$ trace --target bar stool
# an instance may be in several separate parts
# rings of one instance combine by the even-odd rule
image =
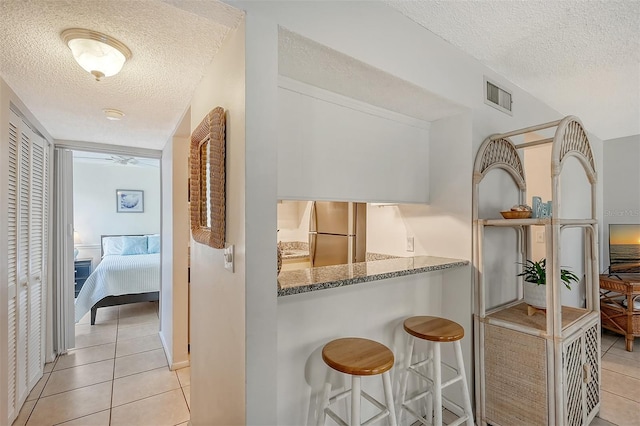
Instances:
[[[328,370],[323,392],[321,404],[322,411],[318,417],[318,426],[324,425],[327,414],[340,425],[361,425],[361,396],[382,411],[362,424],[369,424],[387,417],[391,426],[397,426],[389,370],[394,366],[394,356],[391,350],[384,345],[368,339],[358,338],[341,338],[329,342],[323,347],[322,356],[325,363],[334,370],[351,375],[351,389],[346,390],[330,398],[331,386],[330,376],[333,370]],[[361,376],[381,375],[382,377],[386,406],[365,392],[361,388]],[[347,423],[331,409],[330,405],[349,396],[351,394],[351,422]]]
[[[459,425],[466,421],[468,426],[473,426],[473,416],[465,372],[460,341],[464,335],[464,328],[455,322],[443,318],[427,316],[415,316],[405,319],[404,324],[404,329],[409,335],[407,346],[405,363],[400,388],[399,415],[401,420],[404,411],[408,412],[418,419],[423,425],[442,426],[442,405],[443,399],[464,414],[449,426]],[[442,396],[443,389],[457,382],[462,384],[464,408]],[[426,340],[430,342],[427,358],[411,364],[415,339]],[[457,364],[456,368],[441,361],[441,351],[440,344],[453,342]],[[409,372],[427,382],[426,387],[418,390],[408,397],[406,394]],[[427,421],[408,405],[412,403],[427,396]],[[445,366],[454,372],[455,376],[443,383],[441,366]],[[427,366],[427,375],[417,369],[423,366]],[[434,417],[432,424],[431,411],[433,407]]]

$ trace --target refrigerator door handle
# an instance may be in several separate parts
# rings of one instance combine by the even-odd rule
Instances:
[[[315,256],[317,239],[317,235],[314,231],[314,233],[309,233],[309,246],[310,264],[313,268],[313,266],[315,262]]]
[[[317,214],[316,205],[315,201],[311,203],[311,208],[309,222],[309,244],[310,264],[312,268],[314,266],[315,258],[316,247],[317,221]]]
[[[309,222],[309,232],[317,232],[317,216],[316,203],[315,201],[311,203],[311,208]]]

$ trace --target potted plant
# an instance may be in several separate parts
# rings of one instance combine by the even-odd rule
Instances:
[[[523,287],[524,289],[524,302],[531,306],[541,309],[546,309],[546,291],[544,285],[546,285],[546,258],[536,262],[529,260],[524,263],[519,263],[524,266],[522,272],[516,276],[524,276],[524,282]],[[567,289],[571,290],[571,283],[580,281],[579,277],[567,269],[561,269],[561,280]]]

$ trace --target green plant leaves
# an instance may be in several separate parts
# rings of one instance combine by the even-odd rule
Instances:
[[[522,276],[525,281],[538,284],[539,285],[546,285],[546,259],[544,258],[537,262],[535,262],[527,259],[525,263],[517,262],[523,266],[521,273],[517,274],[517,276]],[[560,278],[567,289],[571,290],[570,283],[573,282],[579,282],[580,278],[572,272],[566,269],[561,269],[561,273]]]

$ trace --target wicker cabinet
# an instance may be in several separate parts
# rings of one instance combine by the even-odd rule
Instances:
[[[474,166],[474,192],[473,196],[475,289],[474,337],[476,366],[476,414],[479,425],[550,425],[567,426],[588,425],[600,409],[600,325],[598,292],[597,229],[595,197],[596,183],[595,165],[586,132],[577,118],[570,116],[558,121],[489,137],[479,149]],[[497,169],[508,172],[516,186],[520,204],[526,204],[526,182],[519,149],[551,142],[552,212],[561,212],[559,178],[567,157],[576,157],[582,166],[591,189],[591,217],[577,219],[558,217],[515,219],[480,218],[480,183],[487,174]],[[515,235],[518,262],[529,259],[532,229],[545,228],[546,276],[546,311],[532,313],[522,299],[522,280],[516,277],[493,280],[486,279],[485,264],[490,251],[509,250],[505,246],[489,245],[486,241],[486,232],[508,231],[508,235]],[[585,301],[583,306],[565,306],[561,299],[560,261],[562,250],[582,250],[584,262]],[[512,142],[511,137],[555,129],[555,136],[517,145]],[[568,228],[581,230],[582,243],[563,247],[562,232]],[[490,294],[500,293],[504,288],[516,295],[514,299],[494,305],[490,304]]]

